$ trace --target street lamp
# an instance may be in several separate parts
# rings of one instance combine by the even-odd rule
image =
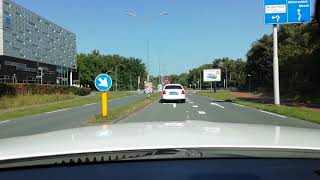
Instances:
[[[250,80],[249,81],[249,92],[251,92],[251,76],[252,78],[251,74],[246,75],[248,76]]]
[[[116,85],[115,83],[116,87],[116,91],[118,91],[118,75],[117,70],[118,72],[118,66],[124,66],[121,64],[119,64],[115,66],[115,71],[116,81]]]
[[[149,82],[150,81],[149,76],[150,67],[149,62],[149,50],[150,46],[149,48],[150,44],[149,46],[150,42],[149,38],[148,36],[146,49],[147,63],[147,82]],[[137,15],[136,14],[129,11],[128,11],[124,14],[131,17],[137,17]],[[159,15],[159,16],[163,16],[168,15],[168,12],[164,11],[165,12],[161,12]],[[146,18],[140,18],[142,20]]]

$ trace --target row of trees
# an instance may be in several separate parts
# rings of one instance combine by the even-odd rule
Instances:
[[[320,30],[318,25],[314,20],[312,23],[306,24],[299,24],[281,25],[278,33],[279,39],[279,57],[280,79],[280,83],[281,93],[298,99],[307,100],[313,100],[320,97],[320,80],[319,82],[320,75]],[[247,56],[246,71],[252,75],[253,81],[253,86],[256,88],[260,88],[265,91],[272,91],[273,83],[273,68],[272,64],[273,60],[272,41],[272,35],[264,35],[264,36],[252,44],[252,48],[248,51]]]
[[[291,98],[293,97],[298,100],[309,101],[313,101],[320,97],[320,30],[317,22],[313,21],[312,23],[306,24],[297,24],[281,25],[278,33],[279,51],[280,84],[281,94]],[[203,65],[180,75],[172,75],[171,77],[176,83],[180,83],[186,86],[190,86],[198,85],[203,69],[208,69],[218,67],[223,61],[222,76],[222,80],[224,79],[226,72],[228,68],[228,80],[229,87],[234,87],[242,89],[249,89],[249,84],[254,89],[259,91],[273,93],[273,42],[272,35],[270,34],[262,37],[253,43],[246,55],[247,60],[238,59],[234,60],[229,58],[215,59],[212,63]],[[202,88],[208,88],[210,84],[202,82]],[[223,86],[223,82],[217,86]]]
[[[103,73],[109,72],[109,73],[113,80],[113,89],[115,90],[117,85],[117,90],[134,90],[138,89],[138,75],[141,79],[140,89],[142,87],[146,76],[146,68],[144,63],[140,59],[132,58],[133,57],[128,58],[117,55],[102,55],[99,51],[95,50],[91,53],[87,54],[79,54],[77,57],[77,62],[80,80],[80,84],[85,86],[88,85],[92,88],[94,88],[94,79],[98,74]]]

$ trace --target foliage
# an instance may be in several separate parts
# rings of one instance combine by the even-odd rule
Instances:
[[[48,85],[30,84],[4,84],[0,83],[0,96],[20,96],[33,95],[38,94],[36,95],[53,94],[67,94],[72,93],[76,95],[80,95],[82,96],[90,94],[91,90],[87,88],[79,88],[71,86]]]
[[[320,83],[319,79],[320,75],[319,71],[320,67],[320,30],[316,22],[314,21],[309,24],[297,24],[281,25],[278,33],[279,49],[280,88],[282,94],[288,95],[297,100],[304,101],[311,101],[319,96],[320,88]],[[252,86],[271,92],[273,85],[273,64],[272,35],[264,35],[264,36],[252,44],[251,48],[247,54],[246,72],[252,74]]]
[[[245,86],[246,80],[245,67],[245,63],[246,62],[241,59],[234,60],[229,58],[220,58],[222,59],[217,59],[213,60],[212,64],[205,64],[197,68],[195,68],[189,71],[187,75],[187,80],[186,80],[190,88],[190,84],[193,87],[199,83],[200,79],[200,74],[201,76],[201,81],[203,89],[207,89],[210,87],[210,83],[203,82],[203,70],[205,69],[220,68],[221,70],[221,77],[222,81],[218,83],[217,84],[218,88],[223,86],[223,80],[225,79],[227,71],[228,71],[228,86],[231,87],[235,87],[239,88]]]
[[[146,78],[146,68],[140,59],[137,59],[132,57],[128,58],[117,55],[101,55],[99,51],[95,50],[89,54],[79,54],[77,57],[77,62],[79,71],[80,81],[80,85],[88,85],[92,88],[94,88],[94,80],[97,75],[101,73],[105,73],[109,72],[109,74],[113,80],[113,87],[114,89],[117,82],[119,90],[134,90],[138,89],[138,76],[142,77],[141,78],[141,83],[140,88],[144,84],[142,83]]]

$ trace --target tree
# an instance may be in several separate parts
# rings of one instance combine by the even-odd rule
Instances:
[[[102,55],[98,50],[94,50],[91,54],[79,54],[77,57],[77,61],[80,79],[80,85],[88,85],[92,88],[94,88],[94,80],[97,75],[101,73],[105,73],[110,72],[110,75],[115,83],[116,80],[118,80],[117,85],[118,83],[118,90],[125,90],[138,89],[138,76],[140,76],[142,83],[146,78],[146,68],[142,61],[133,57],[128,58],[117,55]],[[113,88],[116,86],[114,84]]]

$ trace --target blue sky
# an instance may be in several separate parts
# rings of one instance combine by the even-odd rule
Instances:
[[[119,54],[123,56],[141,58],[145,63],[146,55],[146,41],[150,38],[150,70],[152,74],[158,74],[159,60],[161,65],[162,74],[177,74],[198,66],[205,63],[209,63],[215,58],[223,57],[240,58],[244,58],[247,51],[250,47],[251,43],[266,33],[271,33],[272,27],[264,24],[263,7],[263,0],[154,0],[50,0],[15,0],[15,2],[60,25],[77,34],[77,48],[78,52],[89,53],[95,48],[106,54]],[[125,16],[126,11],[133,11],[137,16],[135,17]],[[168,11],[168,15],[159,17],[159,14],[164,11]]]

